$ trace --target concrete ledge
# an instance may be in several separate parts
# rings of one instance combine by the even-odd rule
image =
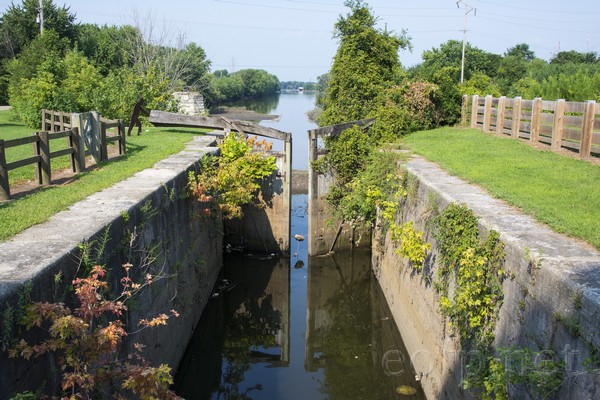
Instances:
[[[144,293],[137,305],[129,307],[128,324],[136,326],[138,320],[175,307],[182,317],[170,321],[166,330],[137,334],[132,340],[146,344],[149,349],[144,356],[152,363],[167,363],[175,369],[205,305],[222,263],[221,229],[217,219],[202,219],[196,216],[197,201],[186,196],[188,170],[198,169],[198,160],[205,156],[218,153],[213,137],[195,137],[183,151],[157,163],[153,167],[137,173],[129,178],[95,194],[52,216],[47,222],[31,227],[8,241],[0,243],[0,314],[3,320],[9,315],[7,310],[20,308],[19,299],[26,284],[31,287],[28,296],[34,301],[57,301],[57,293],[66,294],[65,288],[76,274],[80,255],[79,245],[106,235],[111,239],[100,255],[109,269],[119,270],[122,263],[131,261],[123,245],[129,243],[127,233],[137,229],[136,250],[153,248],[158,254],[156,262],[168,277]],[[34,390],[45,381],[46,392],[56,390],[57,384],[47,373],[57,366],[51,357],[41,357],[30,363],[20,360],[7,359],[7,353],[0,348],[0,399],[9,398],[13,393],[24,390]],[[13,325],[12,338],[0,337],[5,342],[14,340],[19,328]],[[62,274],[61,289],[54,280],[58,273]],[[146,206],[152,207],[152,212],[147,212]]]
[[[465,203],[479,218],[479,227],[482,234],[496,229],[505,245],[505,268],[508,274],[503,285],[504,298],[496,328],[496,347],[516,346],[529,348],[535,351],[550,349],[566,361],[565,381],[556,395],[560,398],[593,398],[600,388],[600,373],[587,370],[586,360],[593,359],[600,349],[600,253],[589,244],[557,233],[502,201],[493,198],[483,190],[449,174],[436,165],[418,156],[406,162],[405,167],[415,186],[411,188],[403,208],[402,222],[412,220],[417,228],[426,231],[426,240],[434,246],[424,270],[431,278],[437,267],[437,245],[428,228],[433,206],[443,210],[449,203]],[[422,381],[427,397],[452,399],[470,396],[459,388],[464,367],[459,342],[446,331],[446,322],[439,313],[439,297],[426,277],[413,273],[406,261],[394,253],[394,246],[389,237],[376,230],[373,251],[373,266],[417,370],[424,374]],[[529,399],[528,394],[511,387],[510,397]]]

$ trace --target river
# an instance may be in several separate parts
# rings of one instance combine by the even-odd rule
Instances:
[[[268,96],[262,98],[242,100],[226,104],[226,106],[243,107],[262,114],[270,114],[280,116],[279,120],[264,120],[259,124],[286,132],[292,133],[293,142],[292,155],[292,169],[297,170],[307,170],[308,164],[308,130],[318,127],[315,123],[309,120],[306,113],[314,109],[315,105],[315,94],[310,92],[284,92],[284,93]],[[282,144],[275,140],[273,149],[278,151],[282,150]]]
[[[408,355],[380,288],[371,270],[370,254],[364,251],[340,252],[324,257],[308,257],[307,241],[294,241],[290,258],[273,257],[269,254],[226,254],[218,286],[223,288],[207,305],[175,378],[175,389],[178,394],[188,399],[424,399]],[[276,102],[270,101],[270,113],[282,116],[276,128],[293,133],[294,169],[307,169],[307,130],[314,127],[304,114],[313,107],[314,96],[310,94],[281,94]],[[307,194],[292,196],[291,233],[308,237]],[[254,108],[264,114],[266,109]]]

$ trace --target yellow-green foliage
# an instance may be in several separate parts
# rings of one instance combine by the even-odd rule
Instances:
[[[436,220],[435,234],[440,254],[440,266],[438,270],[438,280],[435,286],[440,294],[440,311],[450,319],[450,324],[460,336],[462,342],[474,340],[477,345],[489,346],[493,340],[495,323],[503,295],[501,283],[505,275],[502,265],[504,256],[504,247],[497,232],[492,230],[484,242],[480,243],[476,217],[465,205],[451,204]],[[454,281],[454,291],[448,294],[448,286],[453,274]]]
[[[399,225],[393,224],[390,228],[391,237],[394,242],[398,243],[400,247],[396,249],[396,253],[408,258],[412,265],[416,270],[421,271],[428,251],[431,251],[431,244],[424,241],[424,233],[415,229],[412,221],[410,221]]]
[[[224,218],[228,219],[239,218],[243,215],[242,210],[243,205],[254,203],[258,207],[264,206],[264,202],[257,197],[260,186],[260,180],[272,174],[276,170],[275,157],[266,155],[265,151],[270,150],[272,144],[265,141],[257,141],[256,137],[252,138],[243,138],[232,132],[224,140],[220,147],[222,155],[218,158],[210,157],[204,160],[199,173],[190,172],[188,184],[193,195],[201,202],[213,202],[218,204]]]

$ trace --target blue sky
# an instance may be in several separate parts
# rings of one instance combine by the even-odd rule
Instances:
[[[332,28],[339,15],[347,12],[342,0],[105,0],[98,1],[82,0],[54,1],[58,4],[70,6],[80,22],[115,25],[134,24],[133,13],[142,21],[152,20],[157,27],[166,28],[174,37],[176,33],[184,33],[187,41],[192,41],[204,48],[215,69],[237,70],[247,68],[261,68],[278,76],[280,80],[316,81],[317,76],[328,71],[338,43],[332,36]],[[527,43],[537,56],[547,60],[558,50],[596,51],[600,53],[600,1],[582,0],[563,1],[547,0],[514,1],[467,0],[469,7],[474,9],[467,16],[467,40],[477,47],[499,54],[518,43]],[[413,52],[403,51],[399,54],[401,61],[406,67],[420,63],[422,51],[438,46],[449,39],[462,40],[464,25],[464,0],[457,5],[456,0],[431,0],[409,1],[372,0],[368,1],[381,26],[397,32],[404,28],[412,38]],[[0,9],[5,10],[10,1],[0,0]]]

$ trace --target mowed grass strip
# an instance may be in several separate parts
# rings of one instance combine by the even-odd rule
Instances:
[[[41,188],[30,194],[7,203],[0,204],[0,241],[6,240],[30,226],[46,221],[50,216],[60,211],[92,194],[108,187],[131,176],[137,172],[153,166],[157,162],[184,149],[186,143],[192,139],[193,135],[203,134],[201,130],[193,129],[145,127],[142,135],[127,137],[127,156],[113,161],[108,161],[97,168],[77,175],[74,182],[61,186]],[[0,132],[5,128],[0,123]]]
[[[588,162],[570,158],[545,150],[539,150],[519,141],[495,136],[471,129],[449,128],[441,128],[436,130],[416,132],[403,138],[403,143],[413,151],[438,164],[451,174],[481,186],[494,196],[503,200],[548,225],[557,232],[585,240],[600,250],[600,165],[593,165]]]

